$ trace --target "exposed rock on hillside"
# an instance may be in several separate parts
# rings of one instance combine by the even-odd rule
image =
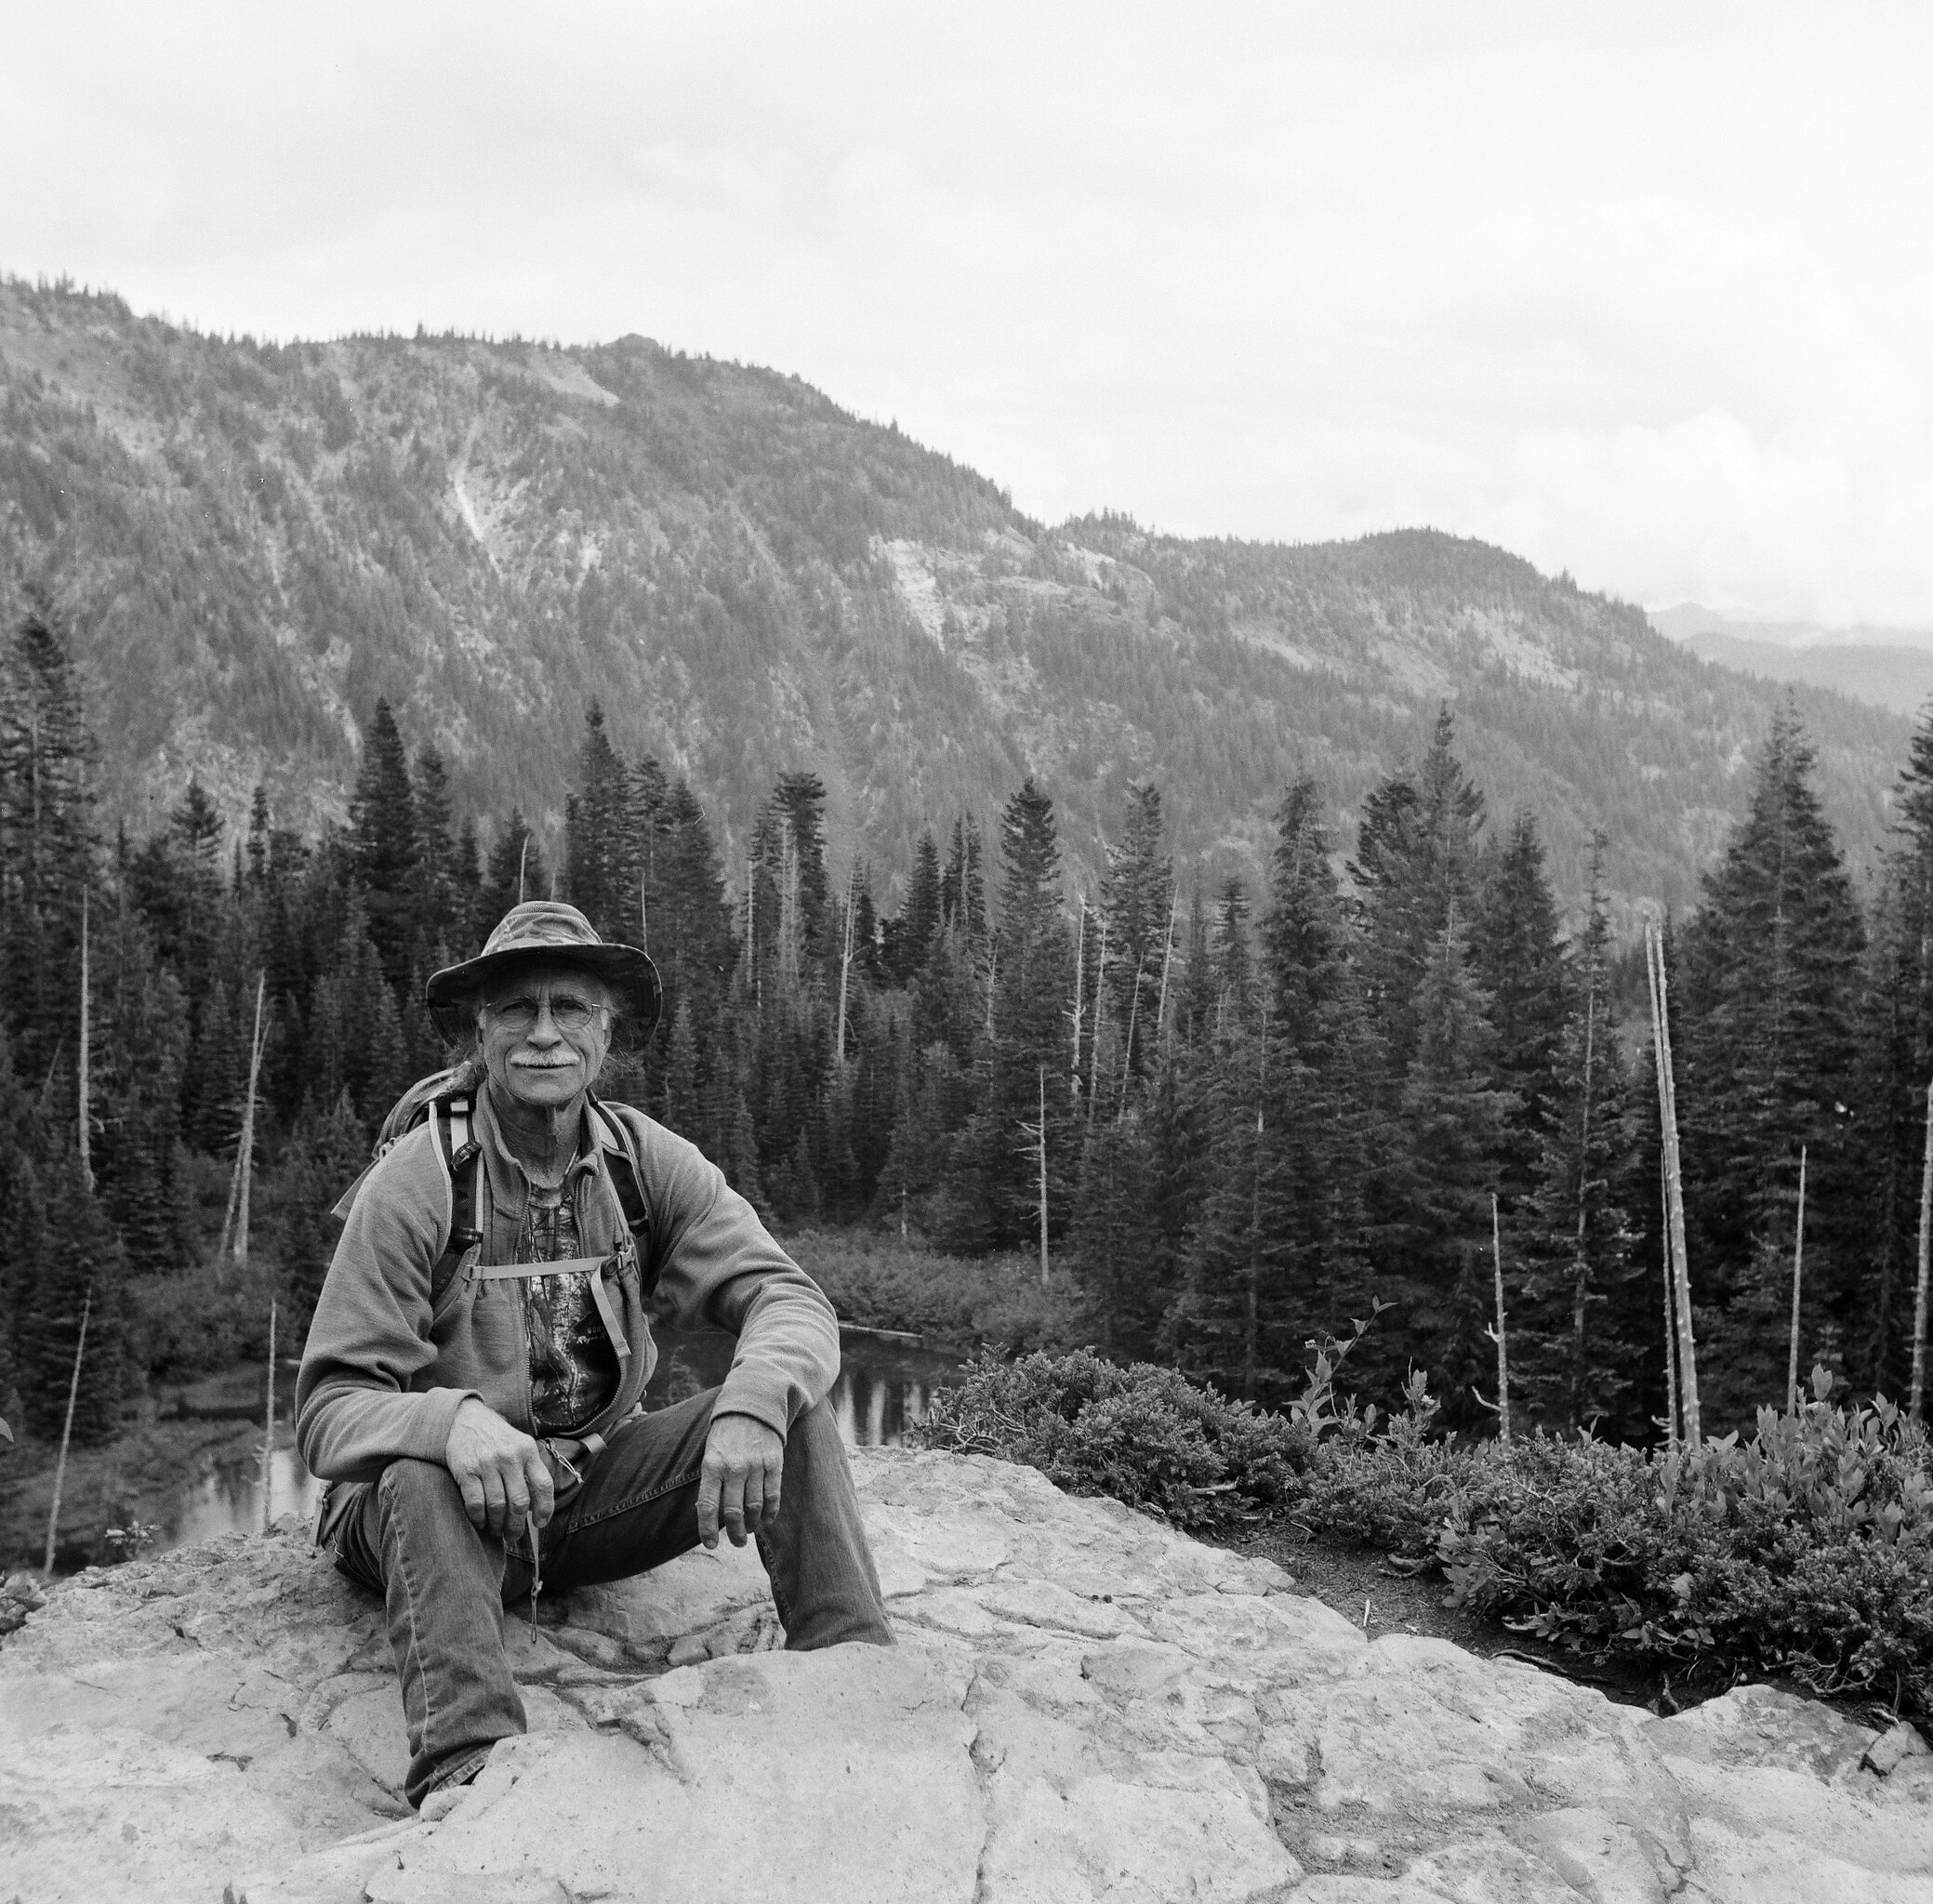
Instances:
[[[755,1561],[693,1555],[646,1582],[579,1594],[515,1643],[535,1732],[500,1749],[478,1783],[412,1820],[400,1803],[402,1718],[373,1605],[308,1556],[292,1527],[268,1541],[223,1541],[72,1582],[0,1654],[0,1899],[234,1899],[236,1904],[562,1904],[570,1899],[1083,1900],[1266,1899],[1321,1904],[1664,1899],[1923,1904],[1933,1893],[1933,1759],[1908,1727],[1884,1737],[1781,1694],[1742,1691],[1664,1722],[1519,1665],[1476,1659],[1444,1643],[1391,1634],[1371,1642],[1272,1567],[1197,1544],[1110,1502],[1066,1499],[1035,1473],[985,1461],[877,1450],[854,1458],[902,1646],[796,1657],[779,1652]]]
[[[1047,528],[1022,516],[989,481],[775,373],[668,352],[642,337],[570,350],[444,336],[257,345],[134,316],[119,299],[0,283],[0,614],[17,578],[49,577],[98,683],[109,811],[145,831],[196,773],[234,822],[261,779],[283,826],[340,816],[356,770],[356,727],[387,694],[410,738],[443,749],[458,805],[559,824],[590,695],[601,695],[614,742],[689,777],[736,856],[757,802],[789,767],[824,777],[833,832],[888,878],[907,869],[920,826],[969,810],[986,821],[1030,770],[1055,797],[1073,868],[1092,878],[1130,779],[1159,780],[1181,853],[1256,862],[1288,779],[1318,774],[1345,840],[1365,789],[1423,745],[1440,699],[1456,702],[1463,757],[1503,816],[1527,803],[1541,814],[1560,892],[1580,892],[1592,828],[1606,832],[1611,891],[1684,903],[1745,798],[1741,765],[1784,691],[1706,666],[1654,631],[1636,608],[1583,592],[1499,549],[1422,530],[1300,548],[1164,536],[1107,515]],[[1829,812],[1856,853],[1876,842],[1908,731],[1900,719],[1801,688]]]

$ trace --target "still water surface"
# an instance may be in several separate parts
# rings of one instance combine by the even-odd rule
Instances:
[[[897,1446],[907,1427],[922,1419],[932,1392],[959,1368],[954,1356],[849,1334],[842,1341],[841,1373],[829,1400],[848,1446]],[[163,1515],[156,1548],[165,1550],[231,1532],[253,1533],[262,1526],[258,1461],[246,1457],[218,1464],[211,1473],[184,1487]],[[659,1330],[656,1335],[661,1355],[647,1394],[647,1408],[663,1406],[721,1383],[729,1368],[735,1339],[722,1333]],[[292,1448],[278,1446],[271,1458],[273,1514],[312,1515],[320,1487]],[[278,1397],[278,1442],[286,1439],[293,1378]]]

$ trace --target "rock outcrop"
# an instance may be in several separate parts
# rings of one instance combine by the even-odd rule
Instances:
[[[420,1819],[400,1802],[404,1729],[376,1604],[310,1556],[292,1526],[268,1540],[219,1541],[68,1582],[0,1650],[0,1904],[155,1899],[266,1904],[564,1904],[591,1899],[956,1900],[960,1904],[1293,1900],[1293,1904],[1539,1904],[1549,1900],[1933,1901],[1933,1756],[1908,1726],[1883,1735],[1783,1694],[1745,1689],[1662,1721],[1554,1677],[1421,1637],[1366,1637],[1270,1565],[1199,1545],[1109,1501],[1069,1500],[1031,1471],[980,1460],[877,1450],[854,1457],[901,1647],[785,1654],[751,1554],[692,1555],[644,1581],[576,1594],[513,1639],[533,1732],[500,1747],[474,1787],[437,1797]]]

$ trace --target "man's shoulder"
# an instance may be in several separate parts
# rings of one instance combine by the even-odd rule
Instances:
[[[600,1098],[596,1108],[619,1127],[642,1163],[655,1157],[669,1160],[689,1156],[702,1159],[703,1155],[692,1142],[629,1104]]]
[[[379,1212],[406,1221],[426,1218],[440,1223],[449,1200],[447,1172],[439,1150],[436,1134],[426,1121],[403,1134],[374,1162],[356,1193],[354,1211],[374,1214]]]
[[[599,1099],[598,1109],[621,1130],[647,1183],[661,1185],[695,1175],[708,1181],[716,1170],[696,1144],[629,1104]]]

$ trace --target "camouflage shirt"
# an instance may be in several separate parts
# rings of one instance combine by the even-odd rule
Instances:
[[[586,1273],[530,1277],[523,1283],[533,1416],[536,1436],[570,1435],[592,1420],[615,1394],[619,1373],[617,1355],[601,1316]],[[561,1191],[532,1186],[516,1258],[521,1264],[563,1260],[581,1255],[574,1199]]]

